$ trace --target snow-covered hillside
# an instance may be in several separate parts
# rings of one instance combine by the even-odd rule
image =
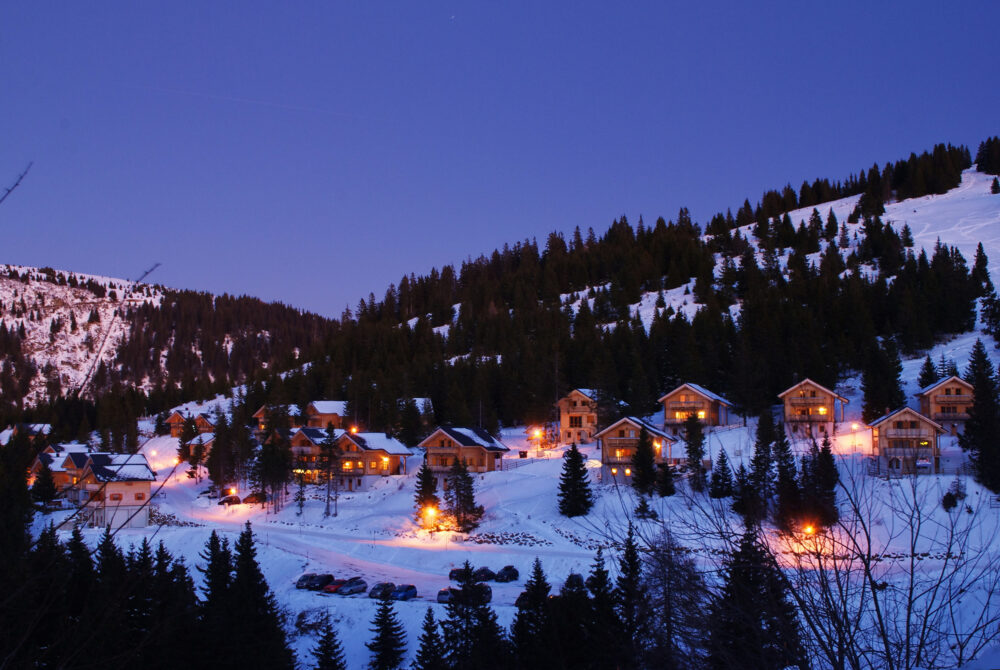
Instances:
[[[0,302],[2,306],[0,317],[8,330],[24,331],[22,350],[25,356],[34,362],[38,370],[26,401],[33,404],[47,394],[47,383],[57,378],[63,393],[78,389],[96,360],[109,362],[115,357],[119,345],[127,335],[128,325],[123,319],[114,317],[117,310],[145,302],[157,305],[162,301],[163,293],[159,288],[144,284],[135,286],[125,280],[14,265],[0,265]],[[93,290],[96,286],[105,296],[99,296]]]

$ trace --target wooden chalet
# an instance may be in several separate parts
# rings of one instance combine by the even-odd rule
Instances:
[[[305,482],[310,483],[315,483],[321,480],[320,469],[322,465],[322,456],[323,443],[326,438],[326,430],[308,426],[294,429],[287,435],[294,460],[296,474],[302,475]],[[335,430],[334,439],[339,438],[343,431]]]
[[[30,471],[31,479],[35,478],[42,467],[43,462],[48,464],[57,491],[61,493],[73,488],[79,481],[89,453],[89,446],[77,442],[47,445],[33,461]],[[77,454],[77,459],[71,458],[69,454]]]
[[[843,421],[844,407],[849,401],[835,392],[807,378],[799,382],[777,396],[783,400],[783,419],[786,426],[790,426],[793,432],[803,432],[811,436],[815,431],[830,433],[834,432],[836,417],[836,403],[840,401],[841,415],[840,420]]]
[[[890,413],[869,424],[872,431],[872,456],[876,472],[880,474],[897,475],[938,473],[940,469],[940,454],[938,442],[938,436],[946,431],[941,425],[913,409],[906,407]]]
[[[260,433],[266,432],[271,426],[269,424],[271,413],[277,409],[283,409],[288,416],[289,428],[296,428],[302,426],[302,422],[300,421],[301,411],[297,405],[291,404],[282,406],[268,405],[264,405],[255,412],[252,416],[256,421],[258,426],[257,431]]]
[[[683,384],[666,394],[657,401],[664,406],[664,429],[669,430],[673,435],[677,435],[685,421],[691,416],[695,416],[706,426],[714,426],[729,425],[729,411],[732,405],[728,400],[696,384],[688,382]]]
[[[656,463],[677,464],[687,460],[674,453],[674,446],[679,440],[640,418],[628,416],[622,418],[595,434],[600,449],[602,468],[602,481],[629,482],[632,475],[632,461],[638,446],[641,429],[646,428],[652,443]]]
[[[509,451],[508,447],[484,430],[479,428],[440,426],[417,446],[425,448],[425,459],[429,467],[438,479],[440,484],[444,489],[448,472],[455,460],[459,459],[465,463],[470,473],[482,473],[502,470],[502,462],[503,454]]]
[[[339,485],[349,491],[365,490],[378,478],[396,475],[406,475],[406,460],[413,452],[398,440],[383,433],[347,431],[341,434],[336,443],[340,450]]]
[[[331,423],[334,428],[340,429],[344,428],[347,401],[335,400],[316,400],[308,404],[305,409],[306,425],[308,427],[325,429]]]
[[[590,389],[574,389],[556,403],[559,413],[559,436],[558,441],[563,444],[575,443],[584,444],[593,441],[597,428],[597,393]]]
[[[91,525],[98,527],[144,527],[148,525],[151,488],[155,475],[142,454],[91,454],[80,482],[81,491],[85,498],[85,513]]]
[[[190,416],[175,410],[166,420],[170,428],[170,436],[177,438],[181,436],[184,423]],[[214,419],[209,413],[198,413],[193,416],[196,428],[199,434],[204,433],[214,433],[215,430]]]
[[[960,432],[969,416],[969,411],[972,406],[974,398],[974,390],[971,384],[957,376],[950,376],[920,390],[916,395],[920,404],[920,411],[924,416],[940,423],[954,435]]]

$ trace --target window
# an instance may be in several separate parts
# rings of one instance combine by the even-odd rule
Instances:
[[[624,429],[620,429],[618,432],[618,436],[619,438],[623,438],[627,435],[625,435],[625,431]]]
[[[622,449],[616,449],[615,452],[615,458],[618,460],[624,458],[624,450]]]
[[[140,501],[144,500],[146,495],[142,492],[138,492],[136,493],[135,494],[135,500]]]
[[[108,498],[112,501],[121,501],[122,499],[122,494],[120,493],[111,493]]]
[[[697,413],[697,418],[700,419],[705,419],[706,417],[706,412],[703,410],[699,410]]]
[[[582,416],[572,416],[569,418],[570,428],[578,428],[582,427]]]
[[[889,460],[889,468],[893,470],[897,470],[901,469],[901,462],[899,458],[893,458]]]
[[[819,407],[817,412],[821,415],[826,415],[828,411],[826,407]]]

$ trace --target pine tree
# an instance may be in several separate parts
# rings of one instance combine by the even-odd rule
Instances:
[[[978,339],[971,354],[965,378],[973,387],[973,401],[963,433],[959,437],[959,445],[968,453],[975,472],[976,480],[994,493],[1000,493],[1000,399],[998,399],[998,383],[993,367],[982,341]]]
[[[745,495],[746,510],[742,513],[744,517],[755,522],[759,521],[765,517],[774,488],[773,456],[772,447],[777,433],[770,410],[764,410],[758,418],[754,453],[751,460],[751,467],[748,479],[749,483],[749,489]]]
[[[733,496],[733,483],[732,474],[726,452],[721,450],[718,459],[713,468],[709,488],[709,496],[713,498],[721,498]]]
[[[470,530],[476,526],[483,513],[483,508],[476,504],[474,492],[474,482],[463,461],[455,458],[448,475],[448,487],[445,493],[445,497],[448,513],[453,517],[458,528],[464,532]]]
[[[444,645],[435,620],[432,609],[428,607],[423,620],[419,644],[412,670],[448,670],[449,666],[444,655]]]
[[[623,648],[619,668],[634,668],[639,666],[643,646],[648,637],[646,604],[641,579],[642,566],[633,527],[630,522],[619,563],[619,575],[616,581],[614,593],[618,617],[623,628],[627,633]]]
[[[743,667],[765,670],[783,670],[791,666],[807,668],[807,660],[801,644],[796,612],[778,567],[766,549],[758,541],[753,530],[747,530],[725,567],[725,582],[709,613],[708,667],[714,670]]]
[[[569,517],[581,516],[587,514],[593,506],[593,497],[590,489],[589,476],[586,469],[585,460],[574,442],[565,454],[559,486],[558,504],[560,514]]]
[[[559,658],[552,653],[558,649],[553,629],[549,601],[551,588],[546,579],[540,560],[536,558],[522,594],[518,599],[518,610],[511,628],[511,639],[516,667],[546,669],[558,664]]]
[[[676,492],[673,468],[667,463],[662,463],[658,466],[657,483],[657,494],[662,497],[673,496]]]
[[[605,565],[602,549],[598,548],[594,563],[586,582],[586,587],[590,594],[591,610],[591,618],[588,655],[591,660],[591,668],[614,668],[619,661],[626,635],[632,634],[625,630],[616,610],[614,592],[610,577]]]
[[[437,483],[436,478],[425,459],[418,471],[417,478],[414,503],[416,512],[415,515],[418,522],[424,509],[429,508],[440,509],[440,500],[436,493],[437,489]]]
[[[650,435],[646,427],[642,426],[640,430],[637,447],[632,458],[632,485],[635,490],[642,495],[649,495],[653,490],[656,480],[655,456]]]
[[[929,354],[928,354],[925,359],[921,368],[918,379],[918,384],[921,388],[925,388],[938,381],[938,374],[935,366]]]
[[[395,670],[400,667],[406,650],[405,632],[395,613],[392,600],[384,596],[380,601],[370,629],[374,636],[365,646],[373,653],[368,665],[369,670]]]
[[[37,501],[46,505],[52,502],[55,498],[57,493],[52,472],[47,460],[41,459],[41,466],[33,484],[31,491],[32,497]]]
[[[325,475],[326,485],[324,516],[330,517],[331,487],[340,479],[336,476],[339,465],[341,453],[337,445],[337,437],[336,430],[331,423],[326,427],[324,438],[320,446],[320,454]],[[335,505],[333,515],[336,516],[336,504],[339,491],[335,491],[333,497]]]
[[[343,649],[336,631],[328,617],[324,619],[319,639],[316,646],[312,650],[312,655],[315,661],[314,670],[347,670]]]
[[[1000,194],[1000,179],[995,177],[991,184],[991,194]]]
[[[797,479],[795,459],[792,453],[784,427],[780,426],[778,432],[778,438],[775,443],[774,452],[774,460],[776,465],[777,477],[776,485],[777,503],[775,511],[775,523],[781,530],[788,531],[792,529],[801,510],[801,493]]]
[[[700,421],[695,415],[691,414],[685,421],[684,425],[686,448],[687,463],[689,471],[689,480],[692,491],[701,492],[705,486],[705,470],[703,461],[705,453],[704,446],[705,439],[703,427]]]
[[[869,423],[895,408],[905,405],[905,399],[900,378],[902,366],[895,344],[887,339],[880,345],[874,344],[870,347],[866,364],[862,373],[863,403],[862,418]]]
[[[503,630],[497,622],[496,614],[489,605],[481,601],[479,588],[472,576],[472,567],[467,561],[462,568],[458,580],[458,588],[447,605],[448,617],[441,622],[443,644],[448,664],[453,670],[472,670],[498,668],[506,668],[508,664],[509,649]]]
[[[297,507],[297,516],[301,516],[304,510],[304,506],[306,501],[306,495],[304,479],[304,475],[300,473],[296,476],[298,481],[294,501]]]
[[[414,447],[419,443],[421,434],[423,430],[421,415],[416,403],[412,398],[408,398],[403,404],[400,415],[400,427],[399,438],[407,447]]]

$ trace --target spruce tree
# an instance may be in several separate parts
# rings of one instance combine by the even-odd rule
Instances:
[[[314,670],[347,670],[343,649],[336,631],[329,618],[325,617],[322,626],[319,639],[311,653],[315,661]]]
[[[412,670],[448,670],[449,666],[445,658],[443,641],[433,614],[432,608],[428,607],[423,620],[418,648]]]
[[[799,627],[795,608],[775,561],[757,539],[754,530],[747,530],[725,566],[725,582],[709,613],[708,667],[715,670],[743,667],[765,670],[784,670],[789,667],[807,668],[807,660],[801,644]]]
[[[635,490],[642,495],[649,495],[653,491],[656,481],[655,455],[649,433],[644,425],[640,429],[637,447],[632,458],[632,485]]]
[[[508,667],[509,649],[503,630],[498,624],[496,614],[489,605],[481,601],[479,588],[472,576],[472,567],[467,561],[462,568],[458,580],[458,588],[447,605],[448,617],[441,622],[443,645],[449,667],[455,670],[499,669]]]
[[[445,498],[448,512],[452,515],[458,528],[464,532],[470,530],[476,526],[483,513],[483,508],[476,504],[474,492],[474,482],[464,462],[455,457],[448,475],[448,487],[445,493]]]
[[[46,505],[52,502],[55,498],[57,493],[52,472],[47,460],[41,459],[41,466],[33,484],[31,491],[32,497],[37,501]]]
[[[703,427],[700,421],[695,415],[691,414],[685,421],[684,426],[687,462],[689,473],[689,482],[693,491],[700,492],[705,488],[705,470],[703,461],[705,454],[705,439]]]
[[[709,496],[713,498],[721,498],[733,496],[733,484],[732,473],[729,464],[728,458],[725,451],[721,450],[718,458],[712,470],[711,478],[709,486]]]
[[[749,474],[749,489],[746,493],[744,499],[746,506],[743,516],[755,522],[765,518],[774,487],[773,454],[772,449],[776,435],[776,431],[772,415],[769,410],[765,410],[758,416],[754,453],[751,460],[751,468]]]
[[[618,661],[626,633],[618,616],[615,606],[614,590],[609,573],[606,568],[602,549],[598,548],[590,573],[585,582],[587,589],[590,594],[591,614],[590,636],[588,642],[588,655],[592,660],[592,668],[613,668]]]
[[[306,495],[304,479],[304,475],[300,473],[297,476],[297,486],[294,501],[296,503],[297,509],[296,515],[301,516],[304,510],[304,506],[306,501]]]
[[[673,496],[676,492],[673,469],[668,463],[662,463],[658,465],[657,484],[657,494],[662,497]]]
[[[969,416],[963,432],[959,437],[959,445],[967,452],[974,469],[976,480],[994,493],[1000,493],[1000,399],[998,399],[998,383],[993,367],[982,341],[978,339],[973,349],[965,375],[965,380],[973,386],[973,403],[969,410]]]
[[[647,605],[641,581],[642,566],[632,524],[630,522],[619,562],[619,575],[616,581],[614,593],[618,618],[626,634],[622,650],[619,668],[634,668],[639,666],[643,646],[647,639]]]
[[[437,479],[425,459],[417,473],[414,502],[415,510],[415,517],[419,523],[423,509],[428,508],[440,509],[440,500],[436,493],[437,489]]]
[[[380,601],[370,629],[374,636],[366,645],[372,655],[368,665],[369,670],[395,670],[400,667],[406,650],[405,632],[395,613],[392,600],[384,596]]]
[[[559,658],[553,653],[558,649],[552,625],[549,594],[551,589],[546,579],[540,560],[536,558],[533,564],[532,572],[525,584],[525,588],[518,600],[518,610],[511,628],[511,639],[515,665],[520,668],[546,670],[559,663]]]
[[[918,379],[918,384],[920,388],[925,388],[938,381],[938,375],[937,370],[929,354],[928,354],[923,362]]]
[[[565,454],[562,473],[560,478],[558,500],[559,512],[564,516],[571,517],[586,515],[593,506],[593,498],[590,488],[589,477],[586,469],[585,460],[574,442]]]
[[[792,530],[800,512],[801,502],[801,493],[798,482],[796,465],[787,436],[783,426],[778,430],[778,438],[775,443],[774,453],[777,475],[776,487],[777,501],[775,512],[775,522],[778,527],[786,532]]]
[[[1000,194],[1000,179],[995,177],[991,184],[991,194]]]

